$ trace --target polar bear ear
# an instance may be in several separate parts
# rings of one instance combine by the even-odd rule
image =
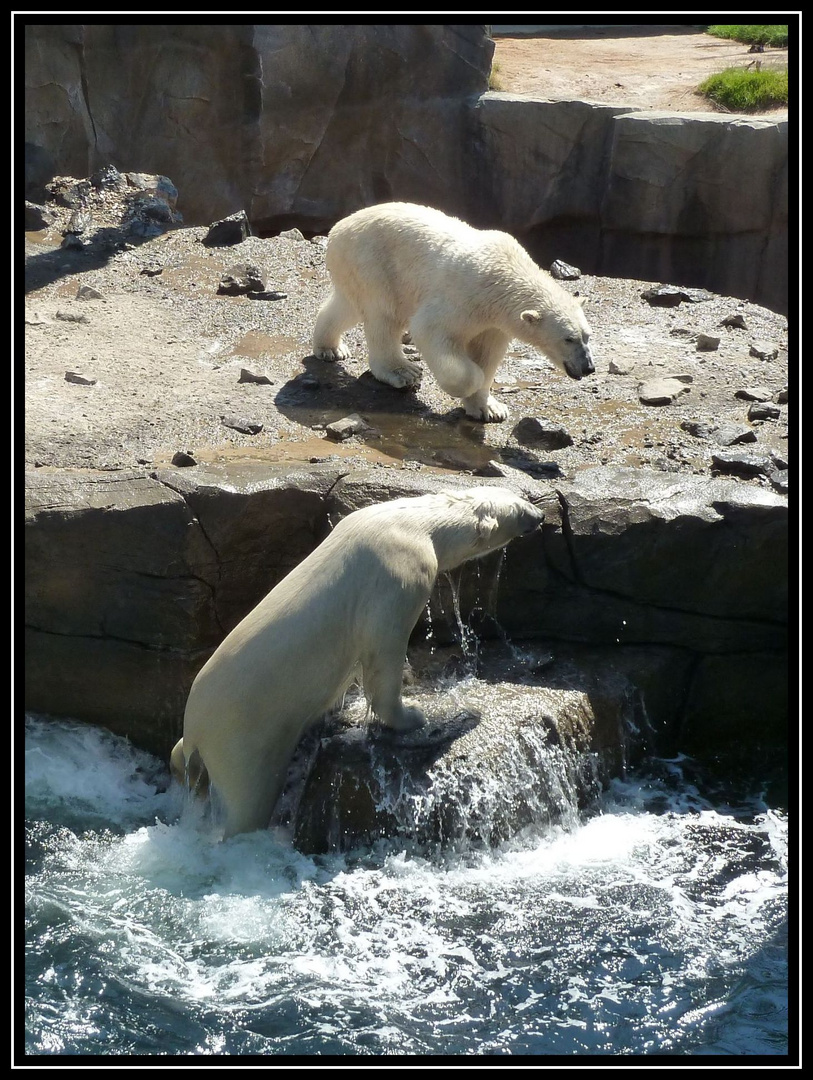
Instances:
[[[543,320],[541,315],[537,310],[529,309],[522,312],[520,317],[522,321],[532,324],[540,323]]]
[[[476,527],[478,538],[488,544],[499,526],[499,520],[487,511],[481,511],[478,515],[478,519]]]

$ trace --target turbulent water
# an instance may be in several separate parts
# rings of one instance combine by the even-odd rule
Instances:
[[[26,1053],[30,1055],[614,1055],[783,1055],[788,1052],[787,815],[767,807],[758,795],[733,801],[703,793],[687,778],[685,761],[656,761],[634,778],[615,783],[595,811],[566,828],[525,833],[497,849],[398,851],[385,845],[351,855],[304,857],[279,833],[254,833],[216,844],[177,789],[168,789],[165,765],[96,728],[29,717],[26,732]]]

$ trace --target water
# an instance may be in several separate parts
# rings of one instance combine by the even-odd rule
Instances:
[[[214,844],[198,811],[168,784],[165,765],[100,729],[29,717],[26,741],[26,1052],[30,1055],[721,1055],[782,1055],[788,1052],[787,819],[755,794],[714,798],[692,782],[686,761],[652,761],[644,772],[613,785],[597,810],[566,829],[527,830],[496,849],[398,851],[385,845],[343,856],[304,857],[279,832],[257,833]]]

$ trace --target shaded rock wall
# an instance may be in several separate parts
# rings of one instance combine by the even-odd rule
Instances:
[[[525,487],[547,496],[545,526],[539,533],[513,542],[506,551],[465,569],[459,583],[441,577],[430,608],[435,641],[454,640],[458,613],[484,636],[542,640],[556,654],[579,648],[581,669],[611,662],[641,687],[649,717],[671,747],[700,753],[743,737],[782,741],[787,726],[787,499],[742,482],[602,467],[586,470],[556,490],[529,480]],[[297,563],[314,548],[340,516],[371,502],[450,486],[447,478],[376,469],[342,473],[333,463],[294,469],[263,464],[164,470],[155,474],[28,474],[26,525],[26,707],[36,711],[97,721],[165,756],[180,733],[185,700],[194,675],[223,636]],[[426,639],[427,625],[416,627],[416,643]],[[654,668],[641,659],[646,654],[659,658]]]
[[[183,193],[181,209],[187,224],[204,223],[243,208],[258,231],[291,220],[319,230],[363,205],[392,198],[421,199],[451,210],[461,178],[459,136],[466,99],[486,90],[494,46],[483,25],[334,25],[306,24],[170,25],[26,26],[26,133],[32,177],[41,185],[48,170],[84,177],[102,165],[169,175]]]
[[[471,137],[477,183],[466,190],[468,216],[483,226],[505,228],[519,237],[544,266],[561,257],[589,273],[691,285],[755,301],[784,313],[788,304],[788,122],[707,113],[634,112],[629,108],[577,101],[552,101],[502,93],[487,93],[477,101]]]

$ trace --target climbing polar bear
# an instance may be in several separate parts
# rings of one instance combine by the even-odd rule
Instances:
[[[349,355],[341,334],[351,326],[363,321],[372,375],[397,388],[417,386],[422,368],[403,354],[402,337],[405,329],[445,393],[460,399],[467,414],[482,421],[505,421],[509,411],[489,393],[510,341],[516,338],[537,348],[570,377],[577,380],[594,371],[588,339],[591,332],[579,301],[536,265],[519,243],[505,232],[478,230],[433,208],[405,203],[386,203],[360,210],[337,223],[330,232],[325,259],[334,289],[319,311],[313,334],[313,355],[326,360],[343,360]]]
[[[357,510],[341,520],[332,533],[235,627],[196,676],[186,704],[183,734],[170,756],[174,777],[202,794],[210,784],[225,812],[225,836],[267,827],[295,749],[304,731],[335,703],[359,674],[371,711],[381,723],[402,732],[424,724],[422,711],[401,701],[402,674],[409,636],[431,593],[437,574],[497,549],[540,526],[544,514],[534,504],[503,487],[482,487],[399,499]]]

